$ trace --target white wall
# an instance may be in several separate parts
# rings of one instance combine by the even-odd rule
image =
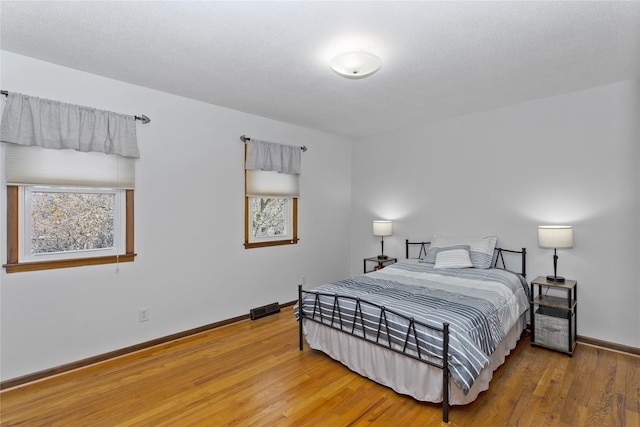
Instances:
[[[147,114],[152,123],[137,126],[141,158],[136,165],[135,238],[136,262],[119,265],[119,272],[114,265],[7,274],[1,271],[1,379],[10,379],[185,330],[248,313],[251,308],[277,301],[283,303],[295,300],[301,275],[305,273],[310,286],[344,277],[349,272],[349,240],[351,140],[100,77],[3,51],[1,55],[1,89],[129,114]],[[299,245],[247,250],[243,249],[243,146],[238,137],[243,134],[272,141],[309,146],[303,155],[299,220]],[[6,192],[1,190],[0,230],[6,235]],[[150,307],[150,322],[138,323],[138,308]],[[3,264],[6,260],[5,243],[1,244]]]
[[[634,80],[488,111],[360,140],[354,142],[352,170],[352,228],[351,272],[362,270],[362,258],[379,253],[379,239],[371,235],[372,219],[394,219],[394,235],[385,239],[385,253],[404,258],[404,238],[429,239],[434,232],[461,237],[499,236],[499,245],[508,248],[528,248],[528,279],[552,273],[552,251],[537,247],[537,224],[569,224],[574,226],[574,249],[559,250],[559,274],[578,280],[578,331],[580,335],[640,348],[640,274],[638,267],[640,260],[640,208],[639,151],[640,83]]]

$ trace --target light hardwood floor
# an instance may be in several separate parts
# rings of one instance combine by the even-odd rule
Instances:
[[[441,424],[441,406],[414,401],[353,373],[325,355],[305,347],[303,352],[298,351],[296,322],[289,306],[279,314],[255,321],[243,321],[74,371],[3,391],[0,395],[1,426],[333,426],[437,426]],[[587,345],[579,344],[573,357],[529,345],[529,339],[525,337],[494,375],[490,388],[470,405],[450,408],[450,424],[456,426],[622,426],[640,427],[640,358]]]

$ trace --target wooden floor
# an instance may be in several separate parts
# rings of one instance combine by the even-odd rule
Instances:
[[[255,321],[247,320],[51,378],[3,391],[0,395],[1,426],[357,426],[437,426],[441,424],[441,406],[416,401],[354,374],[327,356],[307,348],[300,353],[297,346],[297,324],[289,307],[279,314]],[[640,427],[640,358],[579,344],[573,357],[529,345],[529,339],[524,337],[503,366],[496,371],[489,390],[483,393],[470,405],[450,409],[450,424],[456,426],[623,426]]]

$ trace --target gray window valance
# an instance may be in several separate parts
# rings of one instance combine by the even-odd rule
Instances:
[[[134,158],[139,158],[136,134],[135,117],[112,112],[9,92],[3,114],[0,141],[9,143],[55,149],[71,149],[83,152],[100,152]]]
[[[301,154],[301,147],[279,144],[251,138],[251,140],[246,142],[247,147],[245,169],[250,170],[277,171],[276,172],[299,175],[300,174]]]

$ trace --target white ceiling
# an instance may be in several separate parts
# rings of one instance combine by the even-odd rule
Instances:
[[[291,1],[281,2],[197,1],[0,1],[1,49],[92,73],[274,119],[345,136],[356,138],[493,108],[640,77],[640,1],[620,2],[511,2]],[[364,49],[380,56],[383,69],[363,80],[349,80],[338,76],[329,69],[328,60],[340,52]]]

